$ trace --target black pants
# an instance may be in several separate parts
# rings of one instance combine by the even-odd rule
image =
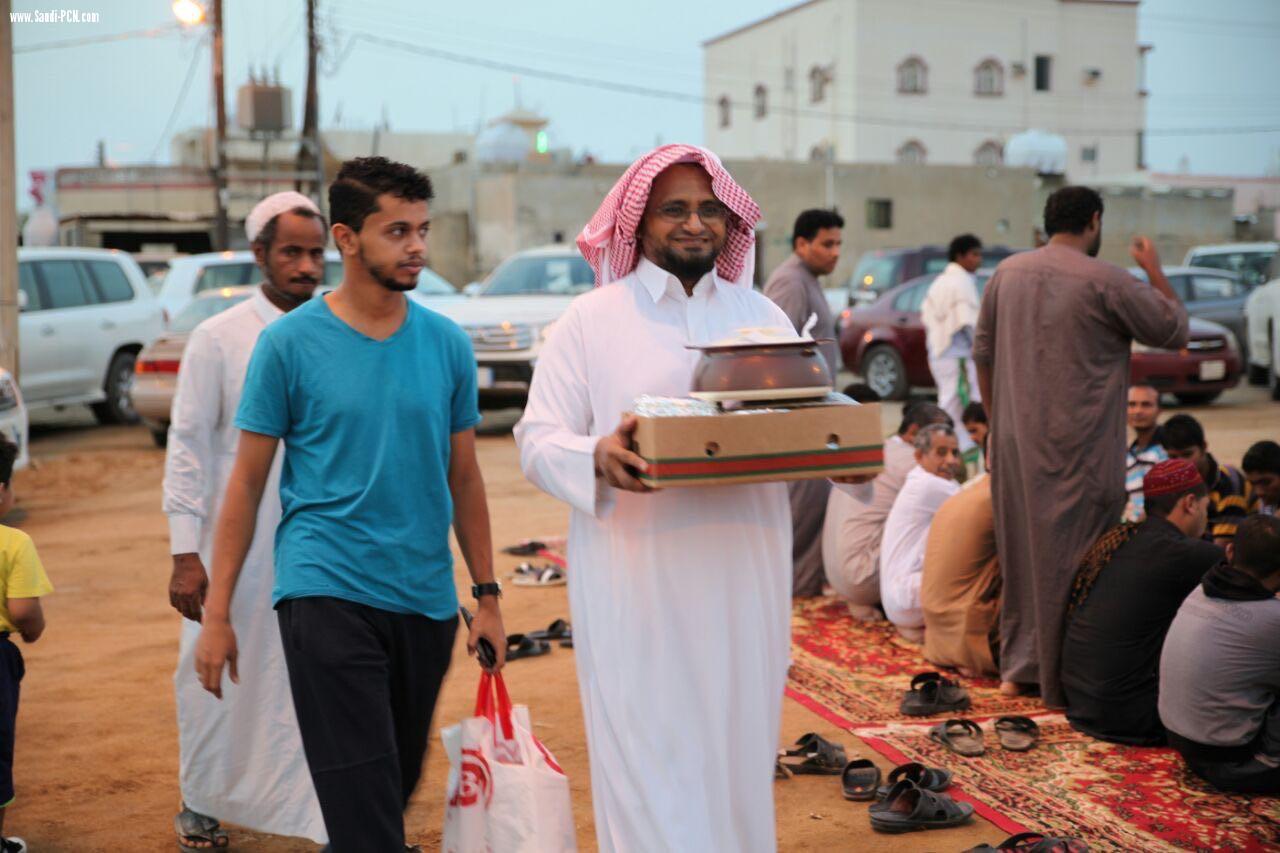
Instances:
[[[1168,743],[1180,753],[1191,770],[1220,791],[1241,793],[1280,794],[1280,767],[1271,766],[1260,761],[1255,757],[1260,745],[1258,741],[1242,747],[1217,747],[1201,744],[1184,738],[1173,732],[1168,732]]]
[[[0,632],[0,808],[4,808],[14,799],[13,766],[17,712],[20,692],[20,684],[25,672],[24,660],[19,648],[10,640],[8,632]]]
[[[302,743],[334,853],[402,853],[405,841],[403,811],[419,779],[437,696],[450,661],[458,617],[442,622],[422,616],[394,613],[332,597],[288,599],[278,606],[278,619]]]

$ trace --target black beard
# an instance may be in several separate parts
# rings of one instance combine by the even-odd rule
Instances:
[[[664,247],[658,250],[658,266],[683,282],[688,281],[698,281],[705,275],[713,270],[720,251],[713,249],[704,256],[682,256],[669,247]]]
[[[1087,254],[1091,257],[1096,257],[1099,253],[1102,240],[1102,235],[1101,231],[1087,249]]]
[[[370,275],[379,285],[392,292],[402,293],[414,290],[418,284],[416,280],[409,284],[402,284],[393,277],[388,275],[380,268],[368,263],[361,247],[360,254],[360,260]]]
[[[286,312],[300,306],[310,300],[314,294],[314,290],[304,296],[299,296],[284,290],[277,286],[269,275],[264,275],[262,287],[278,304],[290,306]]]

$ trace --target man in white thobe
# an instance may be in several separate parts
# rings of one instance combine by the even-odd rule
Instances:
[[[281,516],[278,456],[258,513],[256,534],[235,594],[234,625],[243,652],[239,666],[253,669],[227,688],[222,702],[201,687],[194,661],[216,517],[234,459],[239,432],[233,424],[248,363],[260,332],[268,324],[311,297],[324,272],[325,222],[313,202],[301,194],[285,191],[261,201],[246,220],[246,231],[265,281],[249,298],[196,326],[183,352],[171,417],[163,490],[163,508],[169,519],[173,571],[169,601],[184,616],[179,659],[174,678],[177,703],[183,807],[174,824],[180,841],[192,849],[227,845],[221,820],[263,832],[327,841],[324,825],[302,748],[275,614],[271,607],[274,533]]]
[[[886,522],[881,548],[880,579],[882,604],[887,617],[905,638],[913,642],[923,642],[924,617],[920,594],[926,543],[930,526],[934,517],[945,501],[961,489],[955,478],[961,464],[955,430],[949,426],[938,424],[921,428],[914,439],[917,464],[909,473],[895,500]]]
[[[686,396],[699,354],[686,346],[723,339],[746,327],[772,326],[794,331],[782,310],[750,287],[753,229],[759,209],[708,150],[668,144],[630,166],[577,241],[603,286],[578,298],[553,328],[540,357],[523,418],[515,429],[523,470],[532,483],[570,505],[569,586],[578,673],[589,747],[597,837],[603,851],[772,851],[775,847],[772,781],[789,653],[791,526],[787,489],[783,483],[673,489],[651,493],[633,476],[644,461],[628,450],[636,418],[625,414],[640,395]]]
[[[948,249],[948,264],[931,285],[921,305],[921,319],[925,328],[929,365],[937,388],[939,405],[950,415],[954,423],[961,424],[964,409],[970,402],[981,401],[977,380],[976,366],[972,358],[973,338],[980,306],[974,273],[982,264],[982,243],[970,233],[953,238]],[[964,430],[958,433],[962,453],[970,451],[976,445]]]

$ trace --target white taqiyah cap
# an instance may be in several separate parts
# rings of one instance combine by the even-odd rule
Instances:
[[[320,216],[321,212],[310,198],[296,191],[284,191],[268,196],[255,206],[245,220],[245,230],[248,241],[252,244],[267,223],[281,213],[300,207],[310,209]]]

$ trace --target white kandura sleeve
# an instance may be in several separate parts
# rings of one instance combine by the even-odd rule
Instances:
[[[578,312],[572,306],[554,326],[540,353],[524,412],[514,431],[524,475],[534,485],[576,509],[597,518],[606,517],[614,502],[613,490],[595,473],[594,451],[600,437],[591,433],[594,421],[591,407],[586,355]]]
[[[202,526],[208,522],[209,476],[213,468],[214,436],[221,419],[221,396],[222,360],[217,343],[210,334],[198,327],[191,335],[182,356],[172,408],[163,482],[163,510],[169,518],[171,554],[198,553]]]

